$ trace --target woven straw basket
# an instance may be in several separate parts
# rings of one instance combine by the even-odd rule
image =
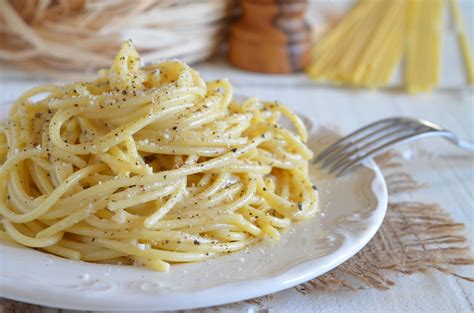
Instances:
[[[224,36],[227,23],[235,6],[235,0],[136,0],[10,0],[0,2],[0,62],[24,66],[30,70],[40,70],[44,73],[54,76],[60,73],[77,73],[92,72],[99,68],[108,67],[123,40],[132,39],[145,62],[168,58],[179,58],[190,63],[205,59],[214,53]]]

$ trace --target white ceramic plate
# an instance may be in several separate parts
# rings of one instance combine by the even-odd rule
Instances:
[[[151,310],[176,310],[210,306],[243,300],[279,291],[302,283],[329,271],[353,256],[373,237],[383,220],[387,205],[387,191],[384,179],[379,169],[373,161],[368,161],[366,165],[338,179],[326,175],[315,168],[311,168],[314,181],[319,187],[321,200],[320,207],[322,214],[314,219],[298,223],[283,235],[281,240],[275,243],[264,241],[248,249],[201,263],[174,265],[168,273],[160,273],[137,267],[101,265],[68,260],[0,241],[0,296],[21,301],[62,308],[88,310],[124,310],[128,311]],[[309,145],[313,148],[322,147],[323,142],[313,136]]]

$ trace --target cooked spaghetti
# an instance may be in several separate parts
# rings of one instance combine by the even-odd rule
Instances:
[[[304,143],[307,139],[307,132],[301,120],[283,105],[250,98],[240,105],[232,99],[232,87],[227,80],[205,82],[196,71],[178,61],[168,61],[141,68],[138,54],[130,42],[125,42],[109,70],[103,70],[96,81],[58,86],[41,86],[27,91],[14,103],[8,121],[0,125],[0,215],[1,219],[0,238],[38,249],[70,259],[113,264],[137,264],[161,271],[169,270],[170,263],[192,262],[239,250],[266,237],[277,240],[283,230],[289,227],[293,221],[309,218],[317,213],[317,190],[308,177],[308,162],[313,154]],[[296,133],[280,126],[277,122],[282,115],[293,123]],[[43,100],[32,100],[42,94]]]

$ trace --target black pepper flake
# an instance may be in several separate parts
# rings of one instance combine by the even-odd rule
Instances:
[[[302,203],[298,203],[297,206],[298,204],[298,210],[300,210],[301,212],[302,208]]]
[[[232,151],[233,152],[235,153],[237,150],[236,148],[233,148]]]
[[[173,130],[177,131],[175,130],[177,130],[177,126],[176,126],[172,128],[174,129]]]
[[[122,95],[126,95],[127,93],[127,91],[126,90],[122,90]]]
[[[200,245],[200,242],[198,240],[194,240],[194,244],[196,245]]]
[[[316,185],[314,185],[313,184],[312,189],[317,191],[318,189]]]

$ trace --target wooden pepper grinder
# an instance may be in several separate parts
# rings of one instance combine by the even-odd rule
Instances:
[[[304,21],[304,16],[307,5],[307,0],[241,0],[243,15],[230,28],[230,34],[228,58],[233,65],[246,70],[269,73],[287,73],[299,71],[306,67],[310,60],[311,38],[311,31],[309,25]]]

